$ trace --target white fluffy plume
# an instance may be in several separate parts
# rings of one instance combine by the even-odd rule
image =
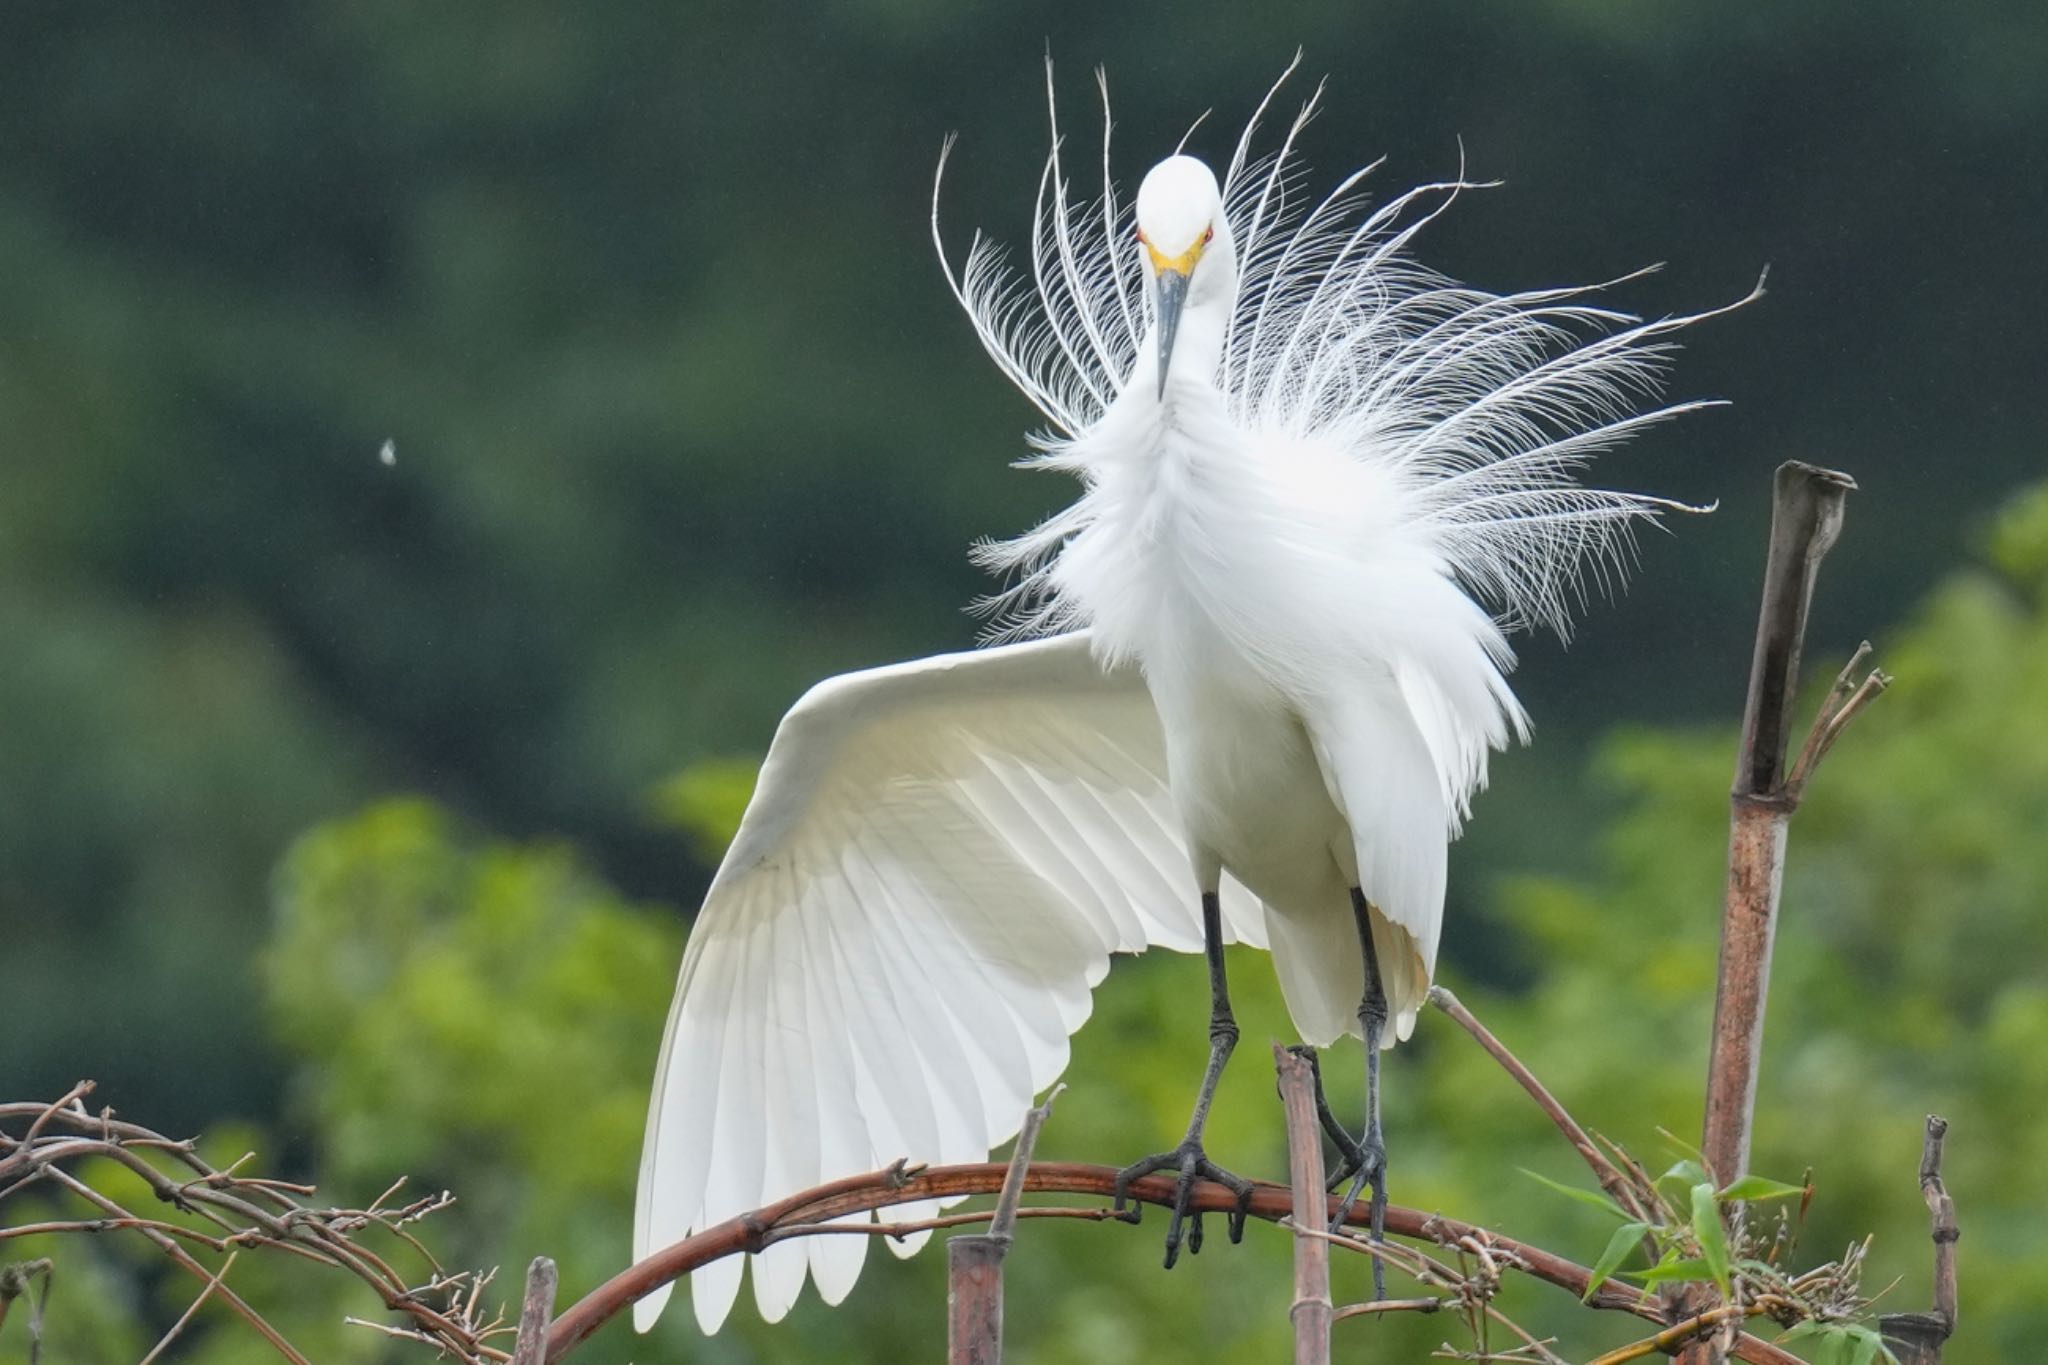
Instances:
[[[1360,187],[1378,163],[1351,174],[1319,201],[1305,194],[1295,140],[1317,110],[1321,87],[1306,100],[1273,151],[1255,149],[1260,126],[1299,55],[1248,120],[1222,182],[1243,275],[1218,379],[1232,422],[1253,437],[1339,445],[1382,477],[1374,485],[1400,498],[1399,521],[1509,630],[1541,625],[1565,637],[1589,586],[1608,587],[1630,564],[1636,526],[1670,511],[1705,510],[1642,493],[1587,487],[1576,480],[1590,460],[1638,431],[1714,402],[1662,402],[1664,369],[1679,329],[1754,300],[1763,287],[1718,310],[1646,320],[1592,301],[1601,291],[1650,271],[1596,285],[1498,294],[1463,286],[1415,263],[1408,251],[1418,233],[1474,183],[1460,176],[1413,189],[1373,208]],[[1074,447],[1102,417],[1131,374],[1150,309],[1132,242],[1132,215],[1111,178],[1108,84],[1098,71],[1102,99],[1101,194],[1091,202],[1072,199],[1056,109],[1030,237],[1028,270],[1012,266],[1001,246],[977,232],[962,264],[946,274],[991,357],[1052,424],[1030,464],[1090,475]],[[1027,535],[980,549],[983,564],[1016,575],[1011,588],[990,601],[1004,637],[1048,633],[1083,624],[1052,583],[1052,563],[1093,512],[1087,498]],[[936,185],[932,231],[939,242]]]

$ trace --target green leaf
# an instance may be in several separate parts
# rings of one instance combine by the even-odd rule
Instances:
[[[1676,1163],[1654,1182],[1656,1188],[1675,1208],[1683,1210],[1689,1207],[1691,1189],[1702,1183],[1709,1183],[1705,1170],[1698,1162],[1688,1159]]]
[[[1812,1360],[1817,1364],[1835,1353],[1835,1337],[1831,1325],[1808,1319],[1798,1323],[1779,1337],[1777,1344],[1783,1346],[1798,1342],[1811,1342]]]
[[[1865,1325],[1856,1325],[1846,1329],[1846,1334],[1854,1344],[1848,1365],[1871,1365],[1881,1357],[1893,1365],[1897,1365],[1897,1359],[1877,1330]]]
[[[1554,1180],[1526,1168],[1518,1168],[1526,1176],[1549,1189],[1621,1219],[1627,1219],[1629,1215],[1604,1194],[1565,1184]]]
[[[1703,1259],[1687,1258],[1663,1262],[1645,1271],[1627,1273],[1628,1277],[1640,1279],[1646,1286],[1670,1282],[1709,1281],[1712,1277],[1711,1269]]]
[[[1588,1301],[1606,1280],[1611,1277],[1649,1230],[1650,1225],[1632,1220],[1617,1228],[1592,1269],[1587,1289],[1582,1297],[1582,1301]]]
[[[1797,1324],[1778,1338],[1779,1345],[1800,1341],[1812,1341],[1811,1365],[1871,1365],[1880,1358],[1897,1365],[1896,1357],[1875,1330],[1865,1325],[1836,1322],[1822,1322],[1810,1319]]]
[[[1741,1201],[1748,1202],[1801,1196],[1804,1192],[1804,1187],[1785,1183],[1754,1175],[1746,1175],[1729,1184],[1718,1193],[1718,1198],[1724,1201]]]
[[[1725,1297],[1730,1292],[1729,1252],[1725,1229],[1721,1217],[1721,1207],[1711,1184],[1703,1182],[1694,1186],[1691,1191],[1692,1227],[1701,1251],[1701,1258],[1707,1266],[1715,1283]]]

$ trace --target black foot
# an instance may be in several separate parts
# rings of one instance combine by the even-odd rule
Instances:
[[[1147,1156],[1119,1171],[1114,1181],[1113,1211],[1123,1214],[1129,1184],[1138,1178],[1165,1170],[1177,1171],[1178,1181],[1165,1245],[1164,1266],[1169,1270],[1177,1263],[1195,1182],[1206,1179],[1225,1186],[1237,1196],[1237,1207],[1226,1216],[1229,1240],[1233,1243],[1241,1242],[1253,1192],[1253,1183],[1226,1171],[1209,1161],[1200,1142],[1192,1137],[1175,1149]],[[1203,1244],[1202,1213],[1196,1210],[1187,1229],[1186,1243],[1190,1254],[1198,1254]],[[1133,1202],[1128,1221],[1140,1222],[1140,1204]]]
[[[1370,1135],[1365,1143],[1354,1142],[1343,1163],[1329,1181],[1329,1189],[1333,1192],[1348,1178],[1350,1183],[1330,1224],[1330,1231],[1337,1232],[1344,1226],[1360,1194],[1368,1183],[1372,1185],[1376,1225],[1383,1225],[1385,1197],[1386,1152],[1383,1142]]]
[[[1369,1131],[1364,1141],[1357,1144],[1359,1158],[1349,1187],[1340,1202],[1329,1229],[1333,1234],[1342,1230],[1363,1188],[1370,1183],[1372,1193],[1369,1208],[1369,1242],[1374,1245],[1385,1243],[1384,1228],[1387,1202],[1386,1181],[1387,1158],[1384,1143],[1379,1133]],[[1385,1299],[1384,1262],[1375,1255],[1372,1267],[1375,1300]]]

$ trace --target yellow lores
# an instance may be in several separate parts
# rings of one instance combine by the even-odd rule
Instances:
[[[1214,227],[1204,231],[1202,236],[1184,252],[1176,256],[1168,256],[1156,249],[1140,230],[1138,240],[1144,247],[1155,270],[1162,273],[1170,272],[1185,277],[1190,274],[1204,249],[1214,236]]]

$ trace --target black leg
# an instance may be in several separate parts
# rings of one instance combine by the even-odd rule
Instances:
[[[1250,1182],[1217,1167],[1207,1159],[1201,1140],[1221,1073],[1240,1035],[1230,1007],[1221,933],[1220,903],[1215,892],[1202,897],[1205,951],[1212,1001],[1209,1031],[1210,1055],[1187,1133],[1179,1147],[1143,1158],[1117,1173],[1113,1209],[1122,1213],[1130,1181],[1168,1168],[1177,1171],[1179,1179],[1165,1247],[1164,1265],[1169,1269],[1177,1262],[1193,1187],[1198,1179],[1209,1179],[1229,1187],[1238,1197],[1238,1205],[1227,1221],[1230,1241],[1240,1242],[1253,1188]],[[1202,1244],[1201,1214],[1196,1213],[1186,1236],[1189,1252],[1198,1253]],[[1139,1206],[1133,1205],[1132,1216],[1135,1222]]]
[[[1305,1044],[1296,1044],[1288,1050],[1304,1060],[1310,1068],[1314,1092],[1313,1096],[1320,1128],[1339,1153],[1340,1161],[1326,1180],[1326,1189],[1333,1193],[1363,1165],[1364,1153],[1358,1141],[1351,1136],[1331,1110],[1323,1085],[1317,1049]],[[1332,1225],[1331,1231],[1338,1231],[1340,1220]]]
[[[1380,1044],[1389,1013],[1370,921],[1370,908],[1360,888],[1351,888],[1351,899],[1364,960],[1365,990],[1359,1013],[1366,1052],[1367,1119],[1363,1140],[1359,1145],[1360,1160],[1352,1183],[1341,1204],[1336,1222],[1342,1223],[1366,1181],[1371,1183],[1370,1242],[1383,1243],[1386,1203],[1386,1152],[1382,1130],[1379,1091]],[[1373,1261],[1374,1298],[1385,1299],[1384,1265],[1376,1256]]]

